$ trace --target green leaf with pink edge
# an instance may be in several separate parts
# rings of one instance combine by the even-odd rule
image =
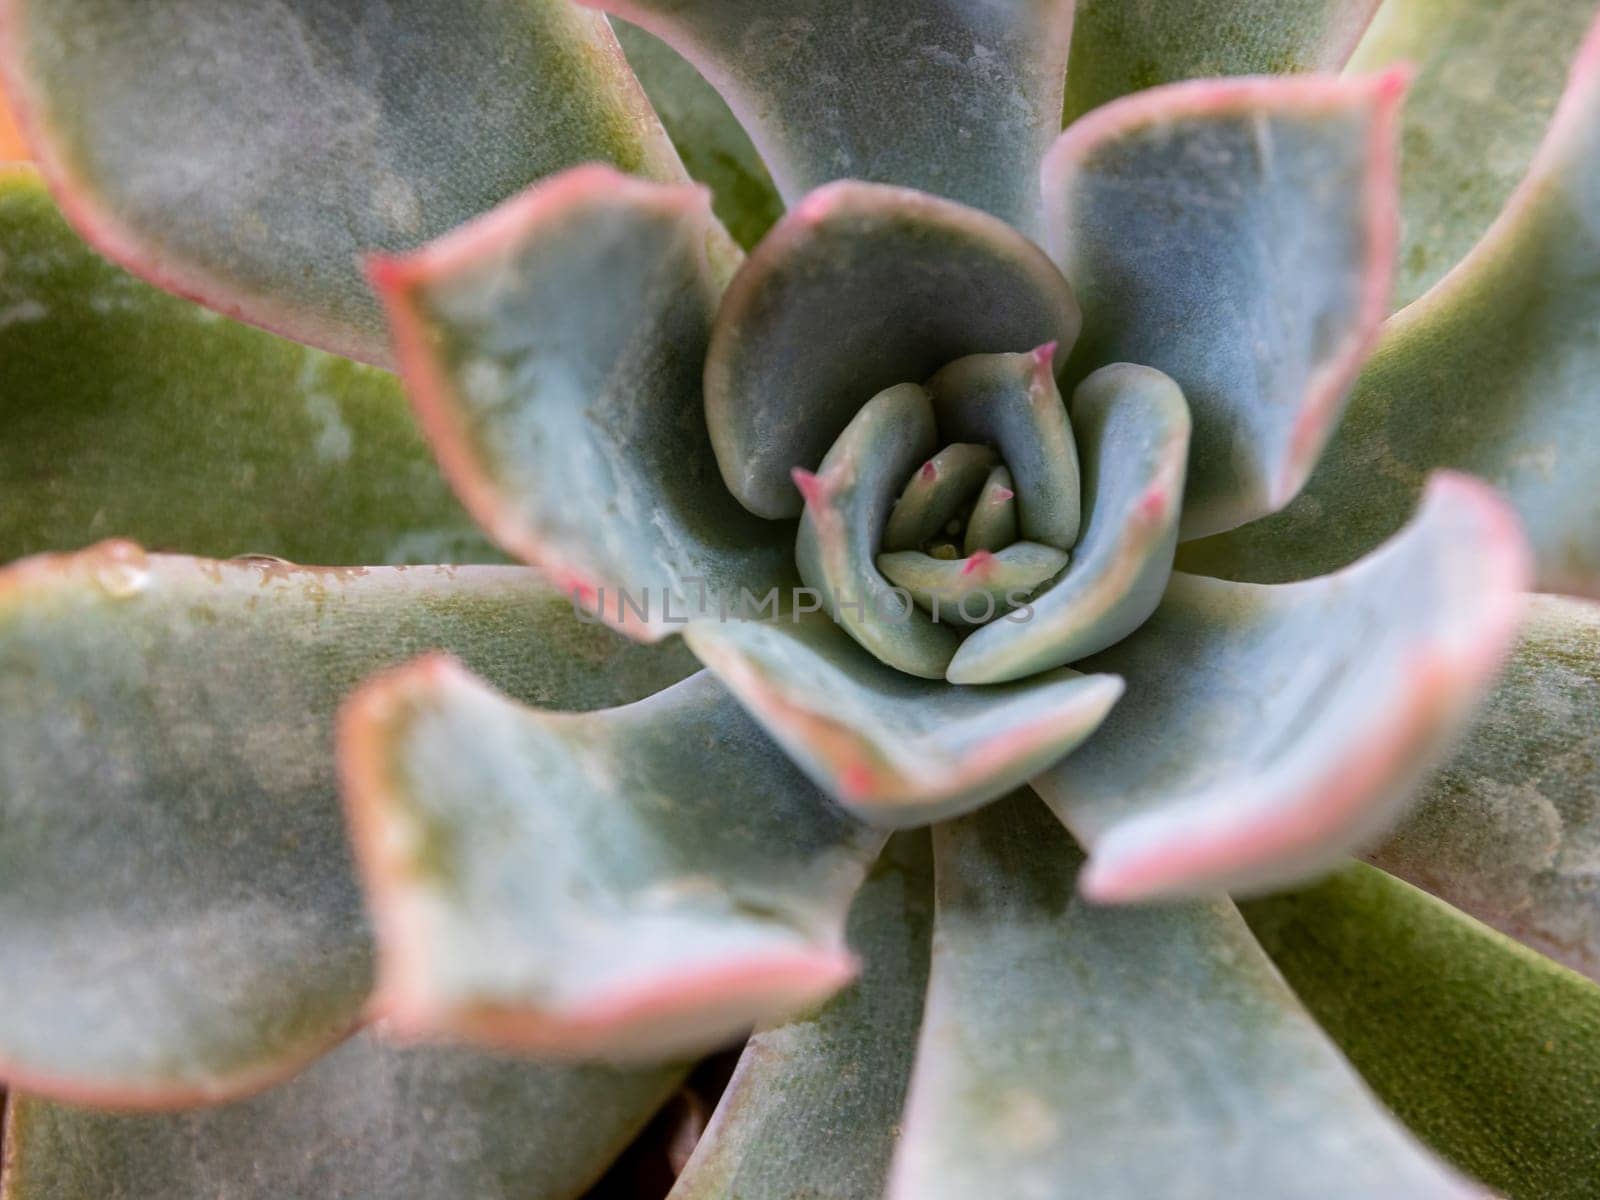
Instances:
[[[782,196],[792,205],[813,188],[843,178],[910,187],[973,206],[1031,233],[1038,223],[1036,164],[1059,127],[1073,0],[1020,0],[975,4],[967,0],[771,0],[754,8],[744,0],[581,0],[639,24],[675,46],[721,92],[767,162]]]
[[[1351,55],[1381,0],[1162,0],[1158,3],[1130,3],[1125,0],[1079,0],[1066,81],[1065,123],[1125,94],[1170,83],[1205,77],[1337,71]]]
[[[126,542],[20,561],[0,574],[0,897],[0,1079],[29,1090],[84,1102],[150,1109],[218,1099],[263,1087],[299,1068],[357,1025],[371,986],[373,950],[338,803],[332,725],[338,702],[366,675],[434,647],[447,648],[528,701],[592,708],[635,699],[686,675],[688,655],[640,646],[572,618],[570,604],[525,569],[507,567],[316,569],[278,563],[149,556]]]
[[[26,1095],[12,1096],[6,1127],[6,1200],[153,1200],[284,1200],[289,1197],[382,1197],[386,1200],[439,1200],[445,1196],[486,1200],[578,1200],[640,1128],[685,1073],[681,1066],[631,1070],[525,1064],[462,1049],[398,1048],[362,1033],[293,1080],[252,1099],[191,1113],[133,1116],[88,1112]]]
[[[775,227],[732,281],[716,319],[705,375],[707,419],[726,485],[749,510],[770,518],[798,516],[803,504],[790,479],[793,467],[813,470],[855,413],[876,394],[897,384],[919,383],[953,360],[973,354],[1025,352],[1054,341],[1057,367],[1063,364],[1081,325],[1081,313],[1066,281],[1038,248],[1004,223],[975,210],[908,189],[842,181],[813,192]]]
[[[276,0],[152,0],[132,8],[118,0],[5,0],[0,6],[0,68],[39,163],[73,222],[99,250],[144,278],[226,313],[352,358],[386,363],[382,316],[359,271],[363,252],[416,247],[556,171],[592,159],[661,179],[682,179],[682,167],[604,19],[562,0],[466,0],[443,6],[424,0]]]
[[[963,812],[994,799],[1061,758],[1092,734],[1122,694],[1121,680],[1109,675],[1085,676],[1070,670],[1055,670],[1012,684],[977,689],[915,678],[886,665],[859,647],[824,613],[789,620],[696,622],[684,634],[691,648],[817,784],[863,820],[888,828],[924,824]]]
[[[880,1200],[897,1136],[919,1027],[927,976],[933,908],[932,860],[927,833],[909,833],[891,839],[855,901],[848,923],[849,944],[863,962],[862,977],[817,1012],[759,1031],[747,1045],[716,1111],[668,1200]]]
[[[760,592],[792,576],[791,527],[762,521],[745,511],[723,488],[705,423],[701,378],[713,313],[739,252],[713,217],[703,189],[634,179],[594,164],[563,173],[410,257],[375,261],[372,270],[393,324],[395,349],[422,424],[449,478],[467,506],[504,547],[542,569],[596,613],[641,639],[665,637],[705,595],[736,596],[743,587]],[[574,293],[610,297],[604,304],[574,303]],[[643,620],[623,603],[623,593],[650,611]]]
[[[140,282],[90,251],[60,216],[33,168],[0,167],[0,429],[0,562],[42,551],[81,547],[114,534],[153,546],[221,557],[254,552],[325,564],[500,561],[503,557],[475,526],[444,483],[393,377],[225,320]]]
[[[1562,101],[1528,176],[1484,238],[1444,280],[1385,324],[1379,346],[1363,371],[1343,422],[1299,499],[1281,514],[1193,548],[1180,560],[1184,568],[1260,582],[1295,578],[1337,568],[1396,529],[1431,470],[1445,466],[1479,475],[1510,499],[1534,546],[1539,590],[1600,594],[1600,489],[1596,489],[1596,375],[1600,362],[1600,175],[1593,169],[1600,152],[1600,26],[1597,21],[1580,52]]]
[[[1412,811],[1369,860],[1577,971],[1600,980],[1600,880],[1595,869],[1595,847],[1600,844],[1600,638],[1600,605],[1558,597],[1532,596],[1525,602],[1518,639],[1508,664],[1456,752],[1423,788]]]
[[[1513,641],[1528,575],[1526,548],[1507,507],[1492,491],[1467,477],[1441,474],[1431,484],[1411,525],[1375,553],[1339,574],[1292,585],[1247,585],[1178,574],[1151,620],[1119,645],[1078,665],[1125,676],[1128,693],[1092,741],[1033,784],[1092,854],[1082,882],[1090,897],[1105,901],[1263,889],[1314,876],[1384,834],[1485,694]]]
[[[1340,1200],[1352,1196],[1404,1200],[1467,1200],[1480,1194],[1436,1161],[1381,1108],[1285,985],[1228,901],[1142,908],[1099,908],[1073,893],[1083,856],[1034,796],[1024,791],[934,830],[937,900],[929,989],[904,1124],[887,1194],[888,1200],[1077,1200],[1141,1200],[1179,1195],[1247,1200]]]
[[[1375,77],[1202,80],[1142,92],[1105,106],[1069,127],[1043,163],[1047,246],[1081,297],[1087,320],[1069,370],[1074,378],[1109,362],[1134,362],[1158,368],[1178,381],[1195,421],[1181,536],[1191,538],[1233,527],[1285,506],[1303,485],[1340,416],[1346,395],[1388,309],[1397,231],[1396,158],[1398,109],[1406,75],[1395,70]]]
[[[1385,0],[1348,65],[1352,72],[1372,72],[1397,64],[1412,64],[1416,73],[1401,116],[1401,187],[1402,236],[1394,307],[1400,307],[1420,297],[1470,250],[1503,206],[1526,171],[1562,91],[1571,47],[1578,46],[1597,8],[1593,0],[1403,0]]]
[[[714,211],[742,247],[752,248],[781,216],[784,208],[766,167],[746,133],[721,96],[682,56],[654,35],[621,19],[612,19],[613,29],[646,93],[678,151],[690,176],[712,188]]]
[[[1381,1098],[1427,1143],[1496,1193],[1517,1200],[1591,1200],[1600,1170],[1600,1143],[1594,1136],[1600,1108],[1600,988],[1400,881],[1370,867],[1355,865],[1314,888],[1246,903],[1241,907],[1250,926],[1307,1007]]]
[[[474,1040],[576,1059],[654,1059],[709,1049],[760,1022],[780,1018],[829,996],[853,976],[857,966],[842,937],[846,910],[884,836],[859,825],[818,792],[715,680],[705,672],[636,704],[589,714],[544,712],[520,706],[445,658],[435,656],[376,679],[349,701],[341,721],[340,748],[347,810],[376,925],[381,959],[374,1006],[405,1036]]]
[[[1074,393],[1070,416],[1083,458],[1087,521],[1068,570],[1028,602],[1026,619],[992,622],[967,637],[949,664],[946,677],[959,684],[987,684],[1017,679],[1082,658],[1110,646],[1143,624],[1159,603],[1171,572],[1190,436],[1190,415],[1183,396],[1170,378],[1150,368],[1123,363],[1101,368],[1082,382]]]

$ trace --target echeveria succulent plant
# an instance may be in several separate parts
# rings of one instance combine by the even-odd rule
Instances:
[[[0,634],[0,1077],[7,1085],[3,1198],[528,1197],[671,1194],[676,1200],[1183,1200],[1600,1196],[1600,609],[1600,407],[1600,26],[1584,0],[810,0],[806,0],[0,0],[0,70],[27,147],[1,122],[0,341]],[[655,1115],[675,1182],[609,1167]],[[723,1088],[694,1063],[754,1030]],[[689,1098],[721,1091],[707,1124]]]

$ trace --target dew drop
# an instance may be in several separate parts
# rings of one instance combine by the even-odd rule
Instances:
[[[98,548],[93,574],[95,582],[105,594],[115,599],[126,599],[138,595],[147,587],[151,575],[147,556],[143,549],[131,542],[107,542]]]

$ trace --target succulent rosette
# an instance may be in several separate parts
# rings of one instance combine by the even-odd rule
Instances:
[[[0,609],[0,1077],[7,1086],[3,1197],[541,1197],[665,1193],[679,1200],[1600,1196],[1600,874],[1600,572],[1600,34],[1591,0],[1079,0],[455,0],[0,0],[0,68],[20,132],[0,193]],[[753,1031],[707,1123],[683,1099],[697,1060]],[[654,1190],[614,1162],[649,1124],[677,1179]]]

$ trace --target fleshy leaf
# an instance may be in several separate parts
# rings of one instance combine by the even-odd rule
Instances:
[[[1065,116],[1067,123],[1098,106],[1135,91],[1196,78],[1338,70],[1351,55],[1381,0],[1162,0],[1158,3],[1130,3],[1125,0],[1079,0],[1066,83]]]
[[[891,839],[851,910],[848,928],[850,945],[864,963],[861,978],[814,1015],[757,1033],[748,1043],[717,1110],[668,1200],[795,1200],[796,1196],[837,1200],[880,1200],[895,1142],[919,1027],[927,974],[933,911],[932,866],[927,833],[910,833]]]
[[[1509,511],[1489,489],[1465,476],[1436,476],[1413,523],[1380,550],[1340,574],[1292,585],[1248,585],[1177,574],[1154,617],[1123,643],[1079,665],[1126,676],[1129,692],[1093,740],[1034,785],[1093,855],[1082,884],[1094,899],[1120,901],[1222,889],[1254,890],[1310,876],[1384,832],[1484,694],[1512,643],[1527,575],[1526,552]]]
[[[790,212],[757,248],[730,286],[716,320],[705,377],[707,416],[726,486],[753,512],[773,519],[798,515],[802,503],[789,478],[793,467],[813,469],[858,409],[885,388],[923,380],[948,363],[972,353],[1023,352],[1055,341],[1059,367],[1076,337],[1082,318],[1069,286],[1041,251],[1014,230],[978,211],[907,189],[844,181],[818,190]]]
[[[613,29],[645,91],[679,153],[690,176],[712,188],[714,210],[734,238],[746,249],[753,247],[781,216],[784,208],[764,163],[724,100],[690,63],[660,39],[629,22],[613,19]]]
[[[997,463],[996,453],[990,446],[967,442],[955,442],[945,446],[925,462],[911,477],[890,512],[879,543],[884,551],[912,550],[945,533],[945,526],[973,501]]]
[[[364,1034],[341,1046],[298,1078],[248,1101],[182,1114],[124,1116],[81,1111],[29,1096],[13,1097],[6,1125],[6,1200],[284,1200],[289,1197],[382,1197],[386,1200],[439,1200],[445,1196],[486,1200],[576,1200],[622,1149],[685,1073],[678,1066],[626,1071],[595,1067],[556,1067],[511,1061],[459,1049],[400,1049]]]
[[[78,548],[115,534],[167,549],[217,556],[264,552],[298,561],[343,564],[499,561],[503,556],[479,531],[445,485],[392,377],[218,318],[134,279],[90,250],[59,216],[35,170],[0,167],[0,398],[0,562],[48,550]]]
[[[1359,865],[1305,891],[1244,904],[1243,914],[1292,987],[1385,1103],[1430,1145],[1497,1193],[1521,1200],[1589,1200],[1600,1171],[1600,1140],[1595,1139],[1596,1097],[1600,1095],[1600,988],[1381,871]]]
[[[1337,433],[1302,496],[1282,514],[1196,548],[1181,560],[1186,569],[1262,581],[1290,579],[1337,568],[1396,529],[1430,471],[1445,466],[1482,476],[1511,501],[1535,549],[1539,590],[1600,594],[1600,512],[1594,380],[1600,365],[1600,173],[1600,29],[1597,22],[1579,55],[1567,92],[1527,178],[1490,230],[1467,258],[1425,296],[1389,320]]]
[[[1076,545],[1081,529],[1083,491],[1076,442],[1053,373],[1056,346],[1045,345],[1028,354],[988,354],[971,356],[945,366],[928,383],[942,436],[994,444],[1012,475],[1018,494],[1018,519],[1024,538],[1069,551]]]
[[[603,18],[562,0],[464,0],[445,6],[419,0],[274,0],[152,0],[132,8],[120,0],[4,0],[0,7],[0,67],[41,166],[74,223],[102,253],[151,281],[234,316],[350,357],[383,364],[387,351],[381,314],[359,271],[363,252],[408,249],[439,235],[549,174],[591,159],[662,179],[682,179],[682,167]]]
[[[1517,645],[1485,708],[1445,767],[1435,774],[1396,833],[1369,856],[1373,862],[1591,978],[1600,978],[1600,877],[1596,873],[1595,846],[1600,844],[1600,618],[1600,606],[1556,597],[1529,597]]]
[[[980,550],[997,551],[1017,540],[1018,528],[1014,480],[1005,466],[995,466],[987,478],[971,513],[965,533],[962,547],[964,554],[971,555]]]
[[[937,433],[927,391],[916,384],[900,384],[877,395],[859,410],[832,446],[815,475],[797,469],[794,480],[806,503],[794,554],[802,580],[820,597],[820,605],[845,631],[876,658],[902,672],[925,679],[941,679],[961,639],[955,631],[914,607],[910,595],[897,592],[876,566],[876,551],[890,517],[895,490],[932,451]]]
[[[998,552],[980,551],[961,559],[941,559],[913,550],[877,556],[877,567],[891,583],[910,592],[916,605],[938,621],[957,626],[980,624],[1015,609],[1067,566],[1070,555],[1053,547],[1025,541],[1013,543]]]
[[[332,725],[337,704],[364,676],[433,647],[449,648],[525,699],[584,708],[634,699],[685,675],[687,655],[635,646],[604,629],[574,622],[569,603],[520,567],[311,569],[270,561],[225,562],[147,555],[130,543],[106,543],[79,554],[23,560],[0,574],[0,936],[0,1079],[72,1100],[132,1107],[168,1106],[241,1094],[293,1071],[355,1026],[370,988],[372,948],[337,800]]]
[[[1109,675],[1084,676],[1069,670],[1052,671],[1009,685],[972,689],[913,677],[871,657],[821,613],[797,621],[696,622],[684,636],[697,654],[817,783],[863,819],[887,827],[922,824],[973,808],[1007,791],[1068,753],[1094,731],[1122,693],[1121,681]]]
[[[1346,394],[1387,310],[1396,240],[1396,123],[1405,74],[1397,70],[1376,77],[1204,80],[1143,92],[1106,106],[1071,126],[1054,145],[1044,165],[1047,245],[1079,293],[1088,317],[1071,365],[1075,375],[1114,361],[1140,363],[1163,370],[1181,386],[1195,420],[1182,530],[1185,539],[1227,529],[1283,507],[1302,486],[1342,411]]]
[[[1038,208],[1036,165],[1058,128],[1072,18],[1072,0],[1019,0],[975,4],[967,0],[771,0],[754,7],[745,0],[582,0],[635,22],[673,44],[721,92],[754,140],[786,201],[792,204],[815,187],[843,178],[915,188],[984,210],[1029,233],[1036,227]]]
[[[1074,393],[1071,422],[1084,451],[1087,524],[1066,574],[1030,602],[1028,619],[992,623],[968,636],[949,665],[948,678],[957,684],[983,684],[1019,678],[1090,655],[1116,642],[1140,626],[1159,603],[1172,569],[1191,422],[1184,398],[1171,379],[1148,367],[1115,363],[1090,375]]]
[[[1562,91],[1569,48],[1579,44],[1596,10],[1595,0],[1537,0],[1508,4],[1490,0],[1385,0],[1350,62],[1351,72],[1376,71],[1400,62],[1413,65],[1416,71],[1402,114],[1400,183],[1402,230],[1395,308],[1412,302],[1433,285],[1471,249],[1502,207],[1528,167]]]
[[[888,1200],[1048,1200],[1084,1197],[1133,1200],[1172,1196],[1331,1200],[1352,1196],[1463,1200],[1475,1194],[1423,1150],[1378,1106],[1279,977],[1227,900],[1176,907],[1104,910],[1072,894],[1082,855],[1031,793],[1022,792],[936,830],[937,911],[926,1013]]]
[[[405,259],[380,260],[372,269],[393,323],[396,351],[425,429],[459,495],[502,545],[542,568],[598,615],[642,639],[666,636],[704,596],[734,597],[746,586],[762,591],[791,573],[790,529],[752,518],[723,489],[704,420],[701,373],[713,315],[736,250],[712,215],[703,189],[633,180],[604,166],[585,166],[552,179],[495,212]],[[642,618],[622,602],[623,592],[649,612]]]
[[[379,988],[373,1004],[405,1035],[472,1039],[574,1058],[652,1058],[707,1049],[760,1021],[778,1018],[830,995],[853,975],[856,964],[842,941],[846,909],[882,836],[858,825],[813,788],[710,675],[702,673],[635,705],[584,715],[523,709],[444,658],[426,658],[373,682],[346,705],[340,737],[347,806],[380,940]]]

